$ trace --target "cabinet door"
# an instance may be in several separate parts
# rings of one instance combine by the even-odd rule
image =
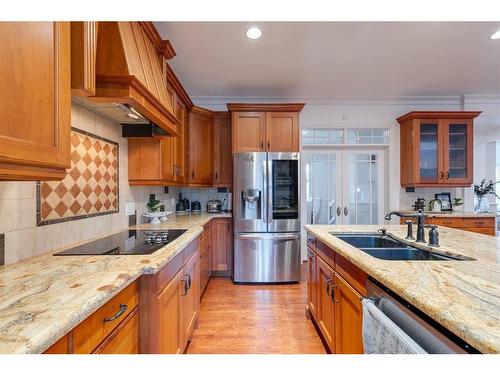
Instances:
[[[212,162],[213,155],[212,151],[213,147],[213,119],[207,116],[201,115],[202,114],[191,113],[189,121],[189,162],[190,168],[189,183],[196,185],[212,185],[212,171],[213,167]]]
[[[361,295],[340,276],[336,273],[334,276],[334,285],[333,292],[335,311],[335,350],[337,354],[363,354],[362,333],[362,314]]]
[[[317,287],[318,289],[317,298],[316,321],[322,333],[324,338],[332,353],[335,353],[334,340],[334,328],[335,324],[334,315],[334,305],[332,297],[332,293],[334,273],[333,269],[319,257],[317,257]]]
[[[176,181],[179,183],[184,183],[186,179],[186,146],[187,120],[187,110],[183,102],[175,95],[175,104],[174,108],[176,117],[180,120],[180,124],[177,128],[179,133],[179,137],[174,137],[173,143],[174,151],[174,167],[176,175]]]
[[[225,118],[216,118],[214,121],[214,167],[213,186],[232,186],[232,164],[231,141],[231,128],[230,117]]]
[[[171,181],[175,181],[176,179],[177,169],[175,165],[175,144],[178,137],[169,137],[167,138],[161,139],[161,170],[162,180]]]
[[[70,22],[0,22],[0,45],[2,45],[2,57],[0,61],[0,112],[2,116],[2,124],[0,128],[0,179],[32,180],[37,179],[62,179],[65,174],[65,168],[70,168],[70,114],[71,106],[70,83]]]
[[[418,156],[416,159],[417,164],[415,168],[417,174],[417,181],[422,184],[438,184],[443,182],[442,151],[442,139],[443,141],[442,127],[439,120],[416,120],[416,137],[415,139],[418,144],[417,148]]]
[[[71,22],[71,90],[72,96],[94,96],[96,92],[96,64],[97,34],[98,22],[92,21],[80,21],[76,22]]]
[[[213,271],[229,271],[232,267],[232,223],[231,219],[214,219],[212,226],[212,240],[213,262]]]
[[[197,320],[199,308],[200,273],[199,264],[199,253],[197,251],[184,266],[184,279],[187,280],[187,287],[182,298],[183,320],[184,324],[183,325],[184,345],[190,340]]]
[[[95,350],[94,354],[139,354],[139,308],[137,307],[117,329],[111,333],[99,347]]]
[[[258,152],[266,150],[265,137],[266,126],[265,125],[266,117],[264,112],[232,112],[232,128],[233,148],[233,152]]]
[[[472,120],[443,120],[443,160],[444,184],[471,184],[473,172],[473,159],[472,140],[473,135]]]
[[[277,152],[299,152],[299,137],[298,112],[268,112],[266,115],[266,134],[267,142],[266,146],[268,151]]]
[[[317,297],[318,292],[317,281],[317,256],[315,252],[313,252],[308,246],[307,250],[308,260],[308,309],[312,316],[316,319]]]
[[[132,184],[147,184],[148,182],[153,183],[161,180],[162,168],[162,148],[161,141],[156,138],[128,138],[128,172],[129,182]]]
[[[159,317],[158,328],[159,332],[158,336],[160,340],[159,345],[159,354],[177,354],[182,353],[184,346],[182,307],[183,295],[185,292],[185,282],[183,281],[184,271],[181,269],[170,282],[158,295],[157,299],[159,311]]]

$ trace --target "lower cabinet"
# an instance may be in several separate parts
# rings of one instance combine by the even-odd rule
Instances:
[[[218,272],[226,272],[229,277],[232,269],[233,243],[232,222],[232,218],[221,218],[212,220],[212,240],[213,262],[213,266],[212,270]]]
[[[201,236],[200,245],[200,295],[204,291],[207,285],[211,275],[212,271],[213,256],[212,245],[212,223],[211,221],[204,226],[204,230]]]
[[[335,340],[334,331],[335,327],[334,314],[334,304],[332,298],[332,283],[334,275],[334,272],[328,264],[318,257],[317,266],[317,286],[318,290],[316,320],[324,339],[332,352],[335,352]]]
[[[199,239],[197,238],[172,259],[159,271],[155,274],[142,276],[139,285],[141,305],[140,338],[140,353],[166,354],[178,354],[184,352],[187,344],[191,337],[197,321],[199,310],[200,286]]]
[[[456,217],[436,217],[428,217],[424,220],[426,224],[431,224],[478,233],[494,236],[496,235],[496,217],[476,217],[472,216]],[[412,220],[416,225],[416,219],[412,218],[400,218],[400,224],[404,224],[408,220]]]
[[[308,247],[308,308],[311,318],[315,320],[323,338],[332,353],[343,354],[356,354],[363,353],[362,336],[362,306],[361,299],[365,293],[366,274],[346,259],[335,253],[331,259],[323,259],[313,248]],[[326,246],[318,241],[318,247]],[[326,252],[322,252],[324,257]]]
[[[139,309],[138,282],[135,281],[114,297],[47,350],[45,353],[50,354],[61,354],[65,353],[84,354],[134,354],[139,353]]]

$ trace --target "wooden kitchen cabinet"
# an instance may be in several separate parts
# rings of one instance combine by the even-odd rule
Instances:
[[[43,354],[68,354],[69,352],[69,340],[68,335],[65,335],[59,340],[45,351]]]
[[[308,248],[307,252],[308,284],[308,292],[307,307],[309,312],[315,320],[317,317],[316,311],[317,311],[318,284],[317,274],[318,272],[318,266],[317,255],[312,249]]]
[[[158,323],[159,337],[159,353],[168,354],[181,354],[184,347],[184,343],[182,309],[182,299],[185,292],[185,283],[183,270],[181,268],[170,282],[158,295],[157,299],[159,319]]]
[[[232,134],[233,152],[261,152],[265,151],[265,144],[266,140],[265,135],[265,112],[232,112]]]
[[[298,112],[266,112],[266,129],[267,151],[272,152],[299,152],[299,137]]]
[[[76,21],[71,23],[71,92],[72,96],[94,96],[96,93],[96,60],[97,42],[98,22],[94,21]]]
[[[334,303],[332,297],[332,289],[334,274],[334,270],[325,262],[321,258],[317,258],[317,287],[318,293],[317,300],[316,321],[322,334],[324,339],[333,354],[335,351],[335,331]]]
[[[142,276],[139,281],[139,288],[141,304],[140,337],[140,353],[167,354],[183,353],[191,337],[199,314],[200,283],[199,250],[200,239],[196,238],[161,269],[155,274]]]
[[[230,276],[232,270],[233,248],[232,218],[219,218],[212,220],[212,240],[213,262],[213,266],[212,270],[226,276]]]
[[[213,135],[214,145],[213,172],[213,186],[222,187],[228,187],[232,186],[232,161],[231,144],[232,140],[231,135],[231,120],[229,112],[216,112],[215,114]]]
[[[187,341],[193,334],[199,311],[200,293],[200,280],[199,257],[198,250],[184,266],[184,278],[187,279],[186,288],[183,294],[182,308],[183,334]]]
[[[299,114],[304,105],[303,103],[279,104],[252,104],[230,103],[226,105],[231,112],[232,126],[233,152],[299,152]]]
[[[139,354],[139,309],[137,306],[117,329],[112,332],[104,341],[102,344],[97,347],[93,354]]]
[[[329,247],[308,233],[308,301],[307,308],[311,317],[316,323],[324,340],[332,353],[343,354],[350,354],[363,353],[362,336],[362,307],[361,300],[366,294],[366,286],[367,274],[361,270],[345,258],[332,251],[328,251]]]
[[[336,325],[335,323],[335,352],[345,354],[363,354],[362,329],[362,310],[361,295],[347,282],[342,278],[339,274],[335,273],[333,281],[334,286],[333,293]]]
[[[0,42],[2,46],[2,59],[0,59],[0,111],[2,115],[2,124],[0,128],[0,180],[61,180],[65,175],[65,170],[70,167],[70,127],[71,105],[70,70],[70,22],[1,22],[0,27]]]
[[[214,116],[213,112],[199,107],[194,106],[189,115],[188,138],[188,153],[189,173],[188,177],[190,186],[211,186],[213,179],[213,124]]]
[[[473,174],[473,119],[482,112],[411,112],[397,119],[401,126],[400,138],[401,184],[404,187],[424,186],[429,187],[445,186],[458,187],[462,186],[467,187],[472,184]]]
[[[439,217],[425,217],[425,224],[432,224],[457,229],[478,233],[494,236],[496,235],[496,217]],[[410,218],[400,218],[400,224],[405,224],[405,221],[410,220],[416,225],[416,219]]]
[[[205,290],[211,275],[213,266],[212,236],[212,221],[209,221],[204,227],[200,242],[200,296],[204,291]]]

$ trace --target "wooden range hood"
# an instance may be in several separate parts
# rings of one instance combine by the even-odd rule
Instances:
[[[151,41],[140,22],[99,22],[96,58],[96,96],[87,97],[87,104],[99,112],[104,112],[105,104],[124,104],[138,112],[147,119],[164,130],[167,134],[176,136],[180,135],[177,130],[178,121],[173,112],[171,95],[167,92],[166,81],[155,45]],[[123,105],[116,107],[122,109],[121,117],[123,117]]]

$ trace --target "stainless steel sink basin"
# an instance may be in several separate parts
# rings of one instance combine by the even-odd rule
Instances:
[[[441,261],[458,260],[473,260],[473,258],[457,255],[444,255],[411,246],[390,237],[377,234],[351,234],[331,233],[332,235],[345,242],[376,258],[386,260],[437,260]]]

